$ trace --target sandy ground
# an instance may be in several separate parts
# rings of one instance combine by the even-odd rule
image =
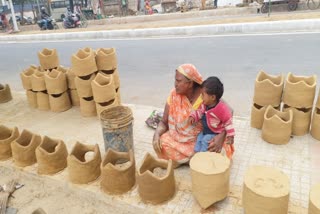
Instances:
[[[137,186],[127,193],[117,196],[104,193],[100,188],[100,178],[90,184],[82,185],[76,185],[69,182],[67,169],[53,176],[42,176],[37,174],[37,164],[22,169],[15,166],[13,160],[0,162],[0,185],[5,184],[8,180],[16,178],[19,183],[26,185],[15,192],[9,202],[9,206],[18,209],[19,213],[30,213],[41,206],[47,213],[71,214],[86,213],[225,213],[230,214],[243,213],[242,200],[242,191],[243,179],[246,169],[253,165],[264,165],[274,167],[284,172],[290,178],[290,194],[289,213],[301,214],[307,213],[309,192],[311,185],[320,182],[319,157],[320,143],[308,135],[297,137],[293,137],[288,144],[279,146],[266,143],[261,138],[261,131],[251,128],[249,118],[234,117],[234,125],[236,130],[235,147],[236,151],[231,168],[230,181],[230,190],[227,199],[213,205],[206,210],[202,210],[192,194],[189,166],[184,166],[175,170],[176,190],[175,196],[167,202],[159,205],[153,205],[144,203],[139,196]],[[80,116],[79,108],[75,107],[63,113],[46,112],[32,109],[27,106],[24,92],[13,92],[14,101],[0,105],[0,123],[9,127],[16,126],[21,130],[27,129],[42,136],[46,135],[54,138],[63,139],[70,153],[76,141],[89,144],[99,144],[102,157],[104,154],[104,145],[102,137],[100,121],[96,118],[84,118]],[[147,127],[144,122],[154,107],[130,105],[134,113],[134,144],[137,169],[141,165],[143,158],[147,152],[154,154],[151,144],[153,130]]]

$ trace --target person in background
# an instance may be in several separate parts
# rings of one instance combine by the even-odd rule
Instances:
[[[41,7],[41,17],[42,21],[44,24],[45,29],[47,29],[48,25],[48,18],[50,17],[48,13],[46,11],[45,7]]]

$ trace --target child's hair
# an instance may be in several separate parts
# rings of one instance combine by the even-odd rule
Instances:
[[[202,88],[204,88],[207,94],[211,95],[215,95],[217,100],[221,100],[220,99],[222,96],[224,91],[224,87],[222,82],[217,77],[213,76],[208,78],[201,84]]]

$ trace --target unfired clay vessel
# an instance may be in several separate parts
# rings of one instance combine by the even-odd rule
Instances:
[[[313,107],[313,103],[315,95],[316,85],[316,76],[314,75],[309,77],[303,76],[296,76],[291,73],[289,73],[286,80],[286,84],[284,89],[283,100],[284,104],[285,104],[292,107],[299,108],[309,108]]]
[[[99,73],[107,76],[112,75],[113,77],[114,84],[116,89],[120,87],[120,81],[118,69],[114,69],[116,70],[105,70],[107,71],[102,70],[97,73]]]
[[[98,70],[97,67],[95,58],[95,54],[93,51],[89,52],[80,49],[77,53],[72,55],[71,60],[71,68],[75,75],[78,76],[86,76],[91,74],[97,71]]]
[[[96,102],[100,103],[109,101],[113,99],[115,99],[116,93],[115,87],[112,75],[107,76],[100,73],[98,73],[94,80],[91,82],[92,90],[95,102]]]
[[[143,201],[152,203],[157,204],[164,202],[170,199],[174,196],[176,190],[174,174],[172,160],[167,161],[162,159],[156,159],[148,153],[144,157],[141,167],[139,168],[137,176],[138,190],[140,196]],[[167,170],[165,175],[163,177],[159,177],[153,173],[153,172],[156,167],[159,167]]]
[[[80,107],[81,115],[84,117],[90,117],[97,116],[97,112],[95,103],[93,99],[93,97],[86,97],[84,98],[80,98]]]
[[[319,91],[317,101],[315,105],[315,107],[320,109],[320,89]]]
[[[50,110],[49,97],[48,93],[45,91],[43,92],[38,92],[36,93],[37,99],[37,105],[39,110],[48,111]]]
[[[49,95],[49,99],[50,107],[51,111],[56,112],[62,112],[67,110],[71,108],[72,107],[68,92],[67,91],[61,94],[53,95],[54,94]]]
[[[80,106],[80,99],[79,97],[76,89],[69,89],[69,94],[71,101],[72,105],[75,106]]]
[[[67,68],[63,66],[59,65],[56,69],[56,70],[66,74],[69,69],[70,68]]]
[[[12,100],[12,97],[10,88],[8,84],[2,85],[1,83],[0,86],[0,104],[3,103],[10,102],[8,101]]]
[[[67,79],[68,88],[71,89],[76,89],[75,80],[76,75],[74,73],[72,70],[73,69],[68,69],[66,73]]]
[[[27,98],[28,103],[30,107],[35,108],[39,107],[38,106],[37,101],[37,92],[35,92],[31,90],[27,90],[26,92]]]
[[[36,151],[36,156],[38,164],[38,174],[44,174],[48,175],[57,173],[67,167],[67,158],[68,154],[67,149],[65,143],[61,140],[53,139],[46,136],[45,135]]]
[[[267,106],[260,106],[254,103],[253,104],[251,108],[251,127],[259,129],[261,129],[263,124],[265,109],[266,111]]]
[[[97,55],[96,54],[96,59],[98,70],[115,70],[117,67],[117,58],[115,48],[101,48],[96,51]]]
[[[94,79],[96,75],[95,74],[91,74],[91,75],[84,79],[79,77],[75,77],[75,83],[79,98],[80,97],[89,97],[93,96],[92,90],[91,83]]]
[[[292,129],[292,134],[297,136],[301,136],[309,133],[310,126],[311,120],[312,108],[303,108],[299,109],[287,106],[288,105],[284,105],[284,111],[292,110],[293,114]]]
[[[32,89],[31,78],[31,76],[37,71],[34,68],[30,67],[28,68],[21,73],[20,74],[21,79],[23,87],[26,90],[30,90]]]
[[[96,107],[97,115],[100,117],[101,112],[112,107],[119,106],[119,104],[117,100],[118,99],[115,99],[108,102],[102,103],[96,103]]]
[[[31,77],[31,80],[32,90],[37,92],[40,91],[44,91],[46,90],[46,86],[44,77],[47,72],[43,72],[37,71],[36,72],[35,71]]]
[[[97,144],[93,145],[87,145],[76,142],[76,143],[67,159],[68,163],[68,167],[69,179],[72,183],[81,184],[86,184],[95,180],[99,177],[101,172],[100,170],[101,156],[100,152],[99,147]],[[88,160],[85,157],[85,156],[87,152],[94,152],[93,157]]]
[[[12,157],[11,142],[15,140],[19,137],[19,131],[17,127],[15,127],[11,129],[5,126],[1,125],[0,126],[0,161],[6,160]]]
[[[229,190],[230,165],[230,161],[227,157],[218,153],[206,152],[199,152],[194,155],[190,161],[190,165],[192,182],[192,193],[199,203],[201,207],[205,209],[216,202],[222,200],[227,197]]]
[[[11,146],[12,150],[12,154],[14,161],[14,163],[18,166],[23,167],[31,165],[35,163],[36,163],[36,158],[35,151],[41,142],[41,136],[33,133],[27,130],[23,130],[21,134],[16,140],[12,141]]]
[[[282,75],[276,76],[270,75],[262,71],[258,73],[255,83],[254,95],[253,102],[261,106],[265,106],[270,105],[275,106],[279,106],[281,102],[281,98],[284,84],[284,79]]]
[[[44,75],[46,87],[49,94],[60,94],[66,91],[67,91],[68,87],[67,86],[67,81],[66,74],[62,72],[55,69],[54,69],[50,72]]]
[[[56,68],[58,67],[60,63],[59,62],[59,58],[56,49],[49,49],[45,48],[40,52],[38,52],[38,56],[41,67],[45,70],[50,69]]]
[[[270,213],[279,214],[287,214],[288,212],[289,196],[290,186],[288,177],[280,171],[276,169],[270,167],[262,166],[251,166],[247,171],[244,178],[243,194],[242,199],[243,206],[246,214]]]
[[[320,110],[319,108],[315,108],[314,113],[313,111],[313,116],[312,120],[311,129],[310,133],[312,137],[320,141]]]
[[[135,173],[135,160],[134,155],[132,150],[129,150],[129,152],[118,152],[111,149],[108,149],[106,153],[105,157],[101,165],[101,175],[102,179],[100,184],[103,191],[113,194],[122,194],[132,189],[135,184],[136,180]],[[117,163],[120,159],[121,161],[126,160],[125,166],[121,167]]]
[[[310,191],[309,203],[309,207],[308,214],[320,214],[320,184],[317,184],[312,187]]]
[[[287,112],[282,112],[275,109],[271,106],[268,106],[264,115],[264,120],[262,128],[262,139],[269,143],[274,144],[285,144],[289,142],[291,134],[292,129],[293,115],[292,110],[288,110]]]

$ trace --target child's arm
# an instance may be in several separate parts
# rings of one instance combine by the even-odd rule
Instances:
[[[205,107],[203,103],[198,109],[191,112],[189,120],[192,124],[199,121],[204,113],[205,111]]]

